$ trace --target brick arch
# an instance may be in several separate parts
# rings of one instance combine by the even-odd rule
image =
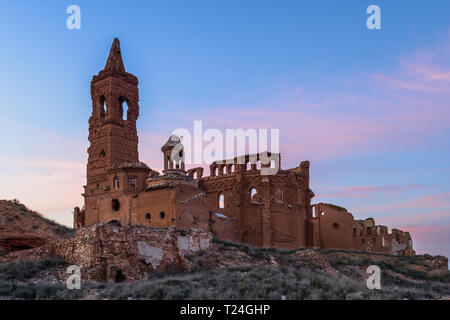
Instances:
[[[225,200],[225,193],[223,191],[219,191],[217,194],[217,208],[222,209],[224,209],[226,205]],[[223,205],[221,202],[223,199]]]
[[[218,165],[214,163],[210,165],[210,176],[218,176],[218,171],[216,173],[216,169],[217,171],[218,169]]]
[[[126,120],[130,120],[129,116],[132,112],[131,113],[130,99],[123,95],[122,95],[118,97],[119,107],[119,115],[121,119]],[[124,109],[124,103],[126,103],[127,107],[126,111]],[[124,112],[126,112],[126,118],[125,116]]]
[[[249,190],[249,198],[251,202],[256,202],[258,201],[257,197],[258,199],[259,192],[257,187],[252,185]],[[255,194],[252,195],[254,189],[255,193]]]
[[[105,118],[108,110],[108,106],[106,102],[106,98],[105,95],[102,94],[98,96],[96,103],[97,103],[97,107],[96,116],[100,117],[101,118]]]
[[[203,173],[204,169],[201,167],[198,167],[194,168],[187,170],[187,175],[190,176],[194,177],[194,174],[196,174],[196,178],[194,178],[198,180],[201,179],[203,177]]]

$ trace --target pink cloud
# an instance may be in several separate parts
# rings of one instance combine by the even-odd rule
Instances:
[[[401,63],[404,69],[405,74],[416,76],[423,79],[438,82],[450,82],[450,70],[440,65],[435,62],[439,57],[437,56],[447,56],[450,52],[446,52],[445,47],[436,49],[435,51],[429,50],[422,50],[416,53],[409,57],[402,59]],[[450,40],[450,37],[448,37],[447,42]]]
[[[405,80],[397,78],[394,78],[387,76],[379,74],[374,74],[369,77],[375,80],[379,81],[382,85],[387,86],[391,86],[400,89],[411,90],[422,91],[433,92],[442,91],[446,92],[447,90],[446,88],[434,86],[429,84],[426,84],[422,81]]]
[[[407,191],[413,189],[419,189],[424,187],[420,185],[408,185],[406,186],[360,186],[338,187],[333,187],[332,192],[324,193],[318,193],[317,196],[320,197],[354,197],[358,198],[367,197],[372,197],[376,193],[398,193]]]
[[[382,217],[378,218],[378,219],[381,224],[393,226],[394,225],[401,225],[418,226],[422,225],[427,224],[439,223],[443,221],[450,221],[450,210],[428,210],[418,213],[417,211],[407,212],[406,214],[394,215],[386,217]]]
[[[441,92],[448,95],[450,92],[449,86],[450,78],[450,67],[445,64],[450,54],[447,50],[445,45],[450,39],[450,37],[446,37],[434,50],[421,50],[401,59],[399,63],[400,67],[397,71],[389,75],[377,74],[373,74],[370,76],[384,86],[388,85],[394,88],[405,90],[421,91],[428,92]]]
[[[450,243],[450,225],[446,225],[436,226],[412,226],[404,225],[400,228],[409,231],[412,237],[413,241],[413,246],[415,250],[418,254],[424,254],[443,255],[450,258],[450,248],[448,244]]]
[[[438,194],[422,196],[411,199],[405,201],[401,201],[390,203],[385,203],[378,205],[369,205],[357,208],[359,212],[385,212],[386,210],[403,209],[413,209],[424,208],[428,209],[433,208],[449,208],[449,216],[450,214],[450,192],[446,191]]]

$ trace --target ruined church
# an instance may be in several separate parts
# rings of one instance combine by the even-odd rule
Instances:
[[[84,187],[84,207],[74,209],[74,228],[78,229],[97,224],[113,224],[125,226],[143,226],[163,228],[174,227],[181,230],[202,229],[211,233],[214,238],[263,247],[292,248],[306,247],[327,249],[332,248],[379,252],[397,255],[415,255],[409,233],[393,228],[390,234],[386,226],[376,225],[374,219],[356,220],[345,208],[325,203],[311,204],[314,194],[310,188],[309,161],[303,161],[296,168],[282,169],[279,156],[276,175],[261,175],[260,169],[271,165],[259,165],[259,155],[254,156],[246,155],[233,160],[211,163],[209,176],[203,176],[203,167],[186,170],[179,138],[172,135],[161,148],[161,160],[164,164],[164,171],[158,172],[139,160],[136,122],[139,115],[139,102],[138,79],[124,69],[119,40],[115,39],[105,66],[91,81],[92,114],[89,120],[89,141],[87,171],[87,181]]]

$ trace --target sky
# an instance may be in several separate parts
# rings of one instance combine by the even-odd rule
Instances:
[[[358,219],[373,217],[376,223],[410,231],[417,252],[450,256],[450,6],[448,0],[422,1],[371,1],[357,0],[337,1],[211,0],[167,1],[10,1],[0,0],[0,138],[0,199],[18,199],[29,207],[63,224],[72,225],[72,208],[82,206],[88,144],[88,119],[91,114],[90,81],[104,66],[114,37],[120,38],[125,69],[139,78],[140,114],[138,122],[140,159],[156,170],[162,167],[161,147],[175,128],[192,129],[194,120],[203,121],[203,128],[232,129],[280,129],[280,147],[283,169],[292,168],[304,160],[310,160],[311,189],[316,193],[312,203],[325,202],[345,207]],[[368,5],[377,4],[381,10],[381,30],[369,30],[366,25]],[[68,30],[66,8],[77,4],[81,10],[81,30]]]

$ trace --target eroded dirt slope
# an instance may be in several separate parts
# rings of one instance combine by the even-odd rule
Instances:
[[[46,245],[52,240],[60,239],[73,235],[72,229],[60,225],[55,222],[45,218],[36,212],[28,209],[25,205],[21,204],[17,201],[0,200],[0,254],[4,255],[11,252],[39,247]]]

